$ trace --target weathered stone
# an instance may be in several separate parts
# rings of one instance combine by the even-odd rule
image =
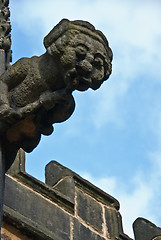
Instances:
[[[121,217],[119,213],[119,212],[112,208],[105,208],[105,215],[107,227],[110,237],[113,238],[119,237],[120,233],[123,233],[123,231]]]
[[[52,187],[59,182],[59,181],[65,177],[69,176],[73,177],[73,172],[67,168],[63,166],[62,165],[55,161],[52,161],[48,163],[45,168],[45,183]]]
[[[10,35],[11,27],[9,18],[10,14],[9,7],[8,9],[9,1],[10,0],[0,0],[0,76],[4,73],[11,59],[11,52],[10,48],[11,44],[11,39]],[[4,192],[5,172],[5,163],[2,139],[0,135],[0,230],[1,228],[1,224],[3,212],[3,202]],[[1,98],[1,93],[0,95],[0,100]],[[1,127],[1,122],[0,124],[0,129]],[[0,239],[1,237],[1,232],[0,234]],[[0,102],[1,104],[1,99]]]
[[[133,225],[135,240],[160,240],[161,238],[161,228],[158,227],[151,222],[146,219],[142,218],[137,218],[133,224]]]
[[[50,163],[46,165],[45,170],[45,180],[46,184],[47,184],[65,195],[66,195],[70,200],[74,205],[75,191],[75,185],[73,177],[73,172],[67,168],[55,161],[51,161]]]
[[[84,240],[107,240],[109,236],[104,224],[106,223],[111,235],[111,239],[124,240],[132,240],[122,232],[122,227],[121,218],[118,209],[118,201],[78,175],[70,170],[57,163],[53,163],[56,167],[54,171],[57,171],[57,165],[60,172],[56,178],[57,180],[53,187],[41,182],[24,172],[24,158],[21,159],[19,154],[15,162],[14,170],[10,174],[6,174],[6,188],[4,211],[4,222],[13,227],[14,231],[19,230],[19,233],[26,236],[27,238],[37,240]],[[75,201],[69,196],[75,193],[74,197]],[[74,190],[72,194],[70,187]],[[106,211],[102,211],[104,207]],[[111,222],[108,218],[112,218]],[[25,240],[24,237],[20,238]]]
[[[30,58],[23,58],[19,60],[4,72],[0,78],[0,135],[3,136],[3,143],[6,148],[6,170],[10,166],[16,155],[17,151],[20,147],[27,152],[31,152],[38,144],[42,134],[49,135],[53,132],[52,124],[64,121],[70,117],[74,110],[75,106],[75,102],[72,93],[75,90],[84,91],[90,88],[95,90],[99,88],[104,81],[108,78],[111,73],[112,52],[105,37],[101,32],[96,30],[90,23],[82,21],[71,21],[64,19],[45,37],[44,44],[47,50],[46,53],[39,57],[35,56]]]
[[[123,240],[133,240],[130,238],[125,233],[124,235],[122,224],[122,219],[120,214],[117,210],[113,208],[105,207],[105,214],[106,224],[110,238],[114,239]]]
[[[77,190],[77,199],[76,197],[77,204],[77,208],[78,216],[82,218],[82,220],[86,221],[89,224],[97,230],[101,232],[102,232],[102,226],[103,222],[102,213],[102,208],[100,204],[95,200],[86,194],[85,194],[81,191]]]
[[[27,236],[26,237],[24,232],[24,234],[19,231],[19,230],[12,226],[8,224],[3,222],[2,225],[1,233],[2,232],[1,240],[36,240],[33,237],[29,238]]]
[[[16,181],[14,181],[8,177],[6,177],[6,189],[4,201],[5,206],[3,207],[6,213],[6,207],[11,209],[8,214],[11,214],[17,219],[21,222],[25,222],[29,227],[27,228],[36,228],[40,232],[44,233],[48,238],[58,240],[70,240],[70,215],[47,199],[41,195],[35,192],[31,189],[22,184]]]
[[[5,234],[2,234],[1,239],[4,240],[13,240]]]
[[[10,13],[8,5],[9,5],[9,0],[0,0],[0,49],[4,50],[5,54],[4,69],[6,69],[8,67],[9,63],[11,60],[11,53],[12,53],[10,49],[11,45],[11,36],[10,32],[11,30],[11,26],[9,16],[10,18]],[[3,63],[3,62],[0,61],[0,68],[2,67]]]
[[[75,194],[75,186],[73,178],[69,177],[66,177],[60,181],[55,187],[53,187],[54,189],[60,192],[66,196],[67,196],[70,201],[74,204]]]
[[[3,152],[2,150],[1,139],[0,140],[0,230],[1,228],[1,224],[3,216],[3,205],[4,195],[5,179],[5,164]],[[1,238],[1,233],[0,236]]]
[[[118,210],[120,206],[118,201],[114,198],[86,180],[81,177],[80,176],[69,169],[63,166],[57,162],[56,161],[52,161],[46,165],[45,170],[45,183],[54,188],[55,190],[55,186],[58,186],[62,181],[68,177],[71,178],[73,178],[73,182],[75,185],[76,186],[86,193],[92,197],[96,200],[108,206],[113,207]],[[71,189],[72,191],[72,186],[70,184]],[[74,192],[76,190],[74,189],[73,189]]]
[[[106,239],[102,237],[91,231],[90,229],[86,227],[76,219],[74,219],[74,225],[73,240],[104,240]]]
[[[88,181],[80,177],[79,175],[75,174],[74,174],[73,178],[74,178],[76,185],[78,188],[82,189],[83,192],[86,193],[101,203],[105,204],[107,206],[113,207],[117,210],[119,210],[120,206],[119,202],[113,197],[97,187]]]
[[[14,176],[22,172],[25,172],[25,153],[21,148],[18,152],[14,162],[13,163],[7,172],[9,174],[13,176]]]
[[[5,68],[5,51],[2,49],[0,49],[0,76],[3,72],[4,74]]]

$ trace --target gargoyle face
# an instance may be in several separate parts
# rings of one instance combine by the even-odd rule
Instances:
[[[81,32],[77,32],[77,33],[70,31],[67,36],[63,36],[58,39],[54,44],[57,50],[59,49],[61,52],[60,61],[62,65],[62,71],[64,76],[64,80],[67,87],[72,90],[76,89],[80,91],[84,91],[90,88],[94,89],[94,90],[98,89],[105,79],[106,80],[108,78],[111,72],[111,58],[107,55],[107,51],[102,43],[88,35]]]
[[[103,81],[105,77],[105,69],[107,64],[106,61],[107,55],[104,47],[102,43],[100,43],[89,36],[81,33],[76,35],[76,36],[70,43],[67,47],[61,59],[66,66],[70,66],[71,68],[67,70],[66,74],[65,75],[65,79],[67,86],[73,84],[74,88],[80,91],[84,91],[88,89],[89,88],[95,89],[99,88]]]

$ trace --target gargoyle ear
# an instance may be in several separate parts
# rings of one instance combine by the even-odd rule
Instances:
[[[60,52],[56,46],[54,42],[52,45],[50,45],[47,49],[47,53],[52,56],[60,56]]]
[[[44,45],[46,49],[51,45],[65,33],[69,28],[69,22],[71,22],[67,19],[63,19],[47,34],[44,38]]]
[[[47,53],[50,55],[52,55],[52,52],[50,47],[47,48]]]

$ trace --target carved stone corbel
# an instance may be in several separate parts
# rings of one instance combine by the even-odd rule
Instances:
[[[72,93],[74,90],[85,91],[91,88],[94,90],[98,89],[105,80],[110,76],[112,68],[112,52],[105,36],[99,31],[94,28],[90,23],[83,21],[70,21],[64,18],[60,23],[56,25],[44,39],[44,44],[47,51],[39,57],[35,56],[30,58],[23,58],[19,60],[5,71],[0,78],[0,135],[3,140],[4,147],[6,148],[5,154],[6,162],[6,170],[10,167],[19,148],[23,149],[27,152],[31,152],[38,144],[42,134],[49,135],[53,132],[53,128],[52,124],[64,121],[70,117],[74,110],[75,106],[75,102]],[[1,47],[8,50],[10,45],[10,27],[9,22],[1,22],[1,30],[3,30],[4,36],[1,42]],[[1,12],[1,18],[5,19],[9,14],[5,3],[4,6],[4,11]]]

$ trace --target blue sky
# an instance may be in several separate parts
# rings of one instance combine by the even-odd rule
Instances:
[[[44,168],[49,161],[55,160],[86,178],[116,198],[120,201],[124,227],[124,231],[132,237],[132,224],[135,219],[140,216],[147,218],[159,226],[161,219],[160,211],[161,207],[161,98],[161,30],[160,26],[161,20],[161,2],[157,0],[138,0],[134,1],[128,0],[85,0],[44,0],[10,0],[11,11],[13,63],[22,57],[30,57],[34,55],[41,55],[45,50],[42,43],[45,35],[63,18],[71,20],[81,19],[89,21],[106,35],[114,54],[112,75],[97,91],[75,92],[76,109],[70,119],[63,123],[55,125],[55,131],[51,136],[43,137],[40,144],[31,154],[27,154],[26,166],[27,172],[44,182]]]

